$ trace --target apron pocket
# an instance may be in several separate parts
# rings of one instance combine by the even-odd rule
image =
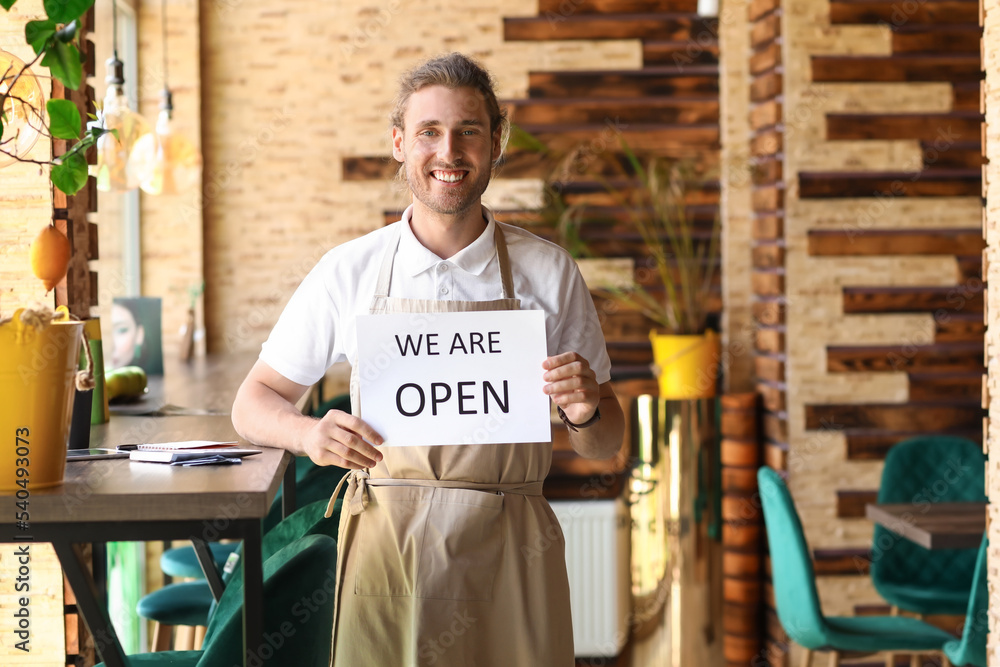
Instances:
[[[370,500],[368,507],[358,515],[359,524],[355,578],[355,594],[365,596],[409,596],[413,594],[417,560],[421,549],[420,543],[433,489],[413,487],[373,487],[369,486]]]
[[[415,596],[421,598],[492,601],[493,585],[500,562],[503,545],[503,527],[502,516],[504,496],[500,493],[462,489],[435,488],[425,523],[417,570]]]

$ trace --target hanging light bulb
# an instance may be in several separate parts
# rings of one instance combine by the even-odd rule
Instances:
[[[177,194],[197,184],[202,162],[199,150],[184,136],[174,133],[171,124],[173,106],[171,93],[167,84],[167,52],[166,1],[161,0],[161,20],[163,55],[164,88],[161,94],[160,111],[154,132],[138,139],[132,150],[127,168],[130,179],[136,180],[144,192],[155,195],[164,194]]]
[[[117,5],[113,1],[113,56],[106,61],[108,72],[106,80],[108,87],[98,121],[104,129],[118,131],[117,139],[113,134],[104,134],[96,141],[97,164],[91,168],[91,173],[96,179],[98,189],[102,191],[122,191],[136,188],[139,184],[137,180],[129,178],[126,168],[130,154],[136,141],[141,137],[150,133],[151,129],[143,117],[129,108],[127,98],[124,91],[124,64],[117,58]]]
[[[174,133],[171,127],[172,106],[172,95],[168,89],[164,89],[161,95],[161,106],[154,132],[139,138],[133,148],[128,165],[129,178],[137,181],[142,190],[149,194],[176,194],[196,185],[199,177],[202,162],[200,152],[188,139],[181,135]]]

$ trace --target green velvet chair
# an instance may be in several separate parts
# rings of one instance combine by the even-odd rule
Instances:
[[[886,528],[875,525],[872,547],[871,579],[878,593],[894,607],[921,614],[941,614],[960,615],[965,613],[974,575],[977,549],[927,549],[901,537]],[[879,504],[912,503],[914,515],[927,503],[967,501],[985,502],[984,455],[980,446],[964,438],[949,436],[923,436],[900,442],[891,448],[886,456],[877,499]]]
[[[970,665],[977,667],[987,667],[986,646],[987,642],[989,593],[988,589],[987,554],[988,540],[985,534],[978,552],[971,592],[968,603],[965,622],[961,639],[948,642],[944,647],[945,655],[954,667]]]
[[[322,498],[324,492],[329,496],[340,477],[348,471],[342,468],[317,466],[307,456],[300,456],[295,459],[296,502],[299,507]],[[198,579],[203,578],[203,573],[192,546],[184,546],[167,550],[162,555],[160,561],[161,570],[167,575],[178,578]],[[320,418],[331,410],[351,411],[350,398],[349,394],[342,394],[321,403],[318,407],[308,412],[310,416]],[[265,534],[282,519],[283,486],[278,492],[263,522],[263,529]],[[237,542],[208,544],[217,568],[221,570],[229,556],[238,546]]]
[[[337,542],[327,535],[312,534],[293,541],[264,562],[264,627],[265,643],[253,653],[264,667],[328,667],[330,658],[334,604],[334,583],[329,573],[336,558]],[[242,580],[236,578],[227,587],[208,627],[202,649],[195,651],[169,651],[128,656],[129,667],[213,667],[242,664],[243,643],[242,634]],[[309,614],[302,614],[301,599],[308,596],[314,604]]]
[[[823,615],[816,587],[812,563],[798,514],[787,488],[780,476],[772,468],[762,467],[757,474],[770,554],[773,585],[778,617],[788,636],[807,650],[804,665],[808,665],[813,651],[830,651],[834,653],[832,664],[839,664],[840,652],[874,653],[880,651],[913,652],[939,651],[953,636],[918,619],[896,616],[828,617]]]
[[[141,598],[136,609],[138,616],[159,623],[153,643],[155,648],[162,648],[167,642],[157,641],[174,626],[205,626],[214,615],[214,602],[207,581],[198,581],[170,584]],[[265,560],[293,541],[312,534],[323,534],[336,539],[339,525],[340,499],[335,505],[333,514],[328,520],[324,515],[329,498],[329,493],[326,498],[306,505],[281,522],[264,536],[262,542],[262,556]],[[239,564],[222,574],[228,590],[231,582],[242,582],[242,568]]]

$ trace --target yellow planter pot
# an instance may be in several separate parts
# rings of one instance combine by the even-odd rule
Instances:
[[[650,337],[652,343],[655,369],[659,385],[660,398],[670,400],[709,398],[716,396],[716,381],[720,351],[720,341],[714,331],[708,331],[703,335],[664,335],[651,332]]]
[[[63,481],[77,369],[81,346],[83,322],[69,320],[68,310],[60,306],[55,320],[47,326],[39,328],[23,324],[21,320],[22,310],[18,310],[11,321],[0,325],[0,435],[4,444],[0,449],[0,493],[27,495],[33,490],[57,485]]]

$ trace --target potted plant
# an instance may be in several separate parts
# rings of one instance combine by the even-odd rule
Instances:
[[[719,353],[719,337],[710,327],[712,290],[718,272],[719,224],[717,216],[708,230],[699,227],[690,214],[687,202],[691,184],[700,181],[694,162],[655,156],[642,160],[619,132],[616,137],[622,153],[595,151],[586,145],[577,145],[566,151],[555,151],[527,133],[515,130],[511,136],[517,148],[538,153],[543,164],[545,200],[539,212],[540,224],[550,227],[561,244],[577,257],[597,256],[580,232],[583,222],[602,215],[597,208],[583,203],[567,203],[567,185],[576,181],[599,182],[605,199],[609,198],[625,215],[625,228],[637,234],[647,255],[645,263],[632,272],[631,264],[624,280],[618,271],[615,279],[597,285],[587,281],[593,292],[641,313],[657,326],[650,334],[661,399],[709,398],[715,395]]]

